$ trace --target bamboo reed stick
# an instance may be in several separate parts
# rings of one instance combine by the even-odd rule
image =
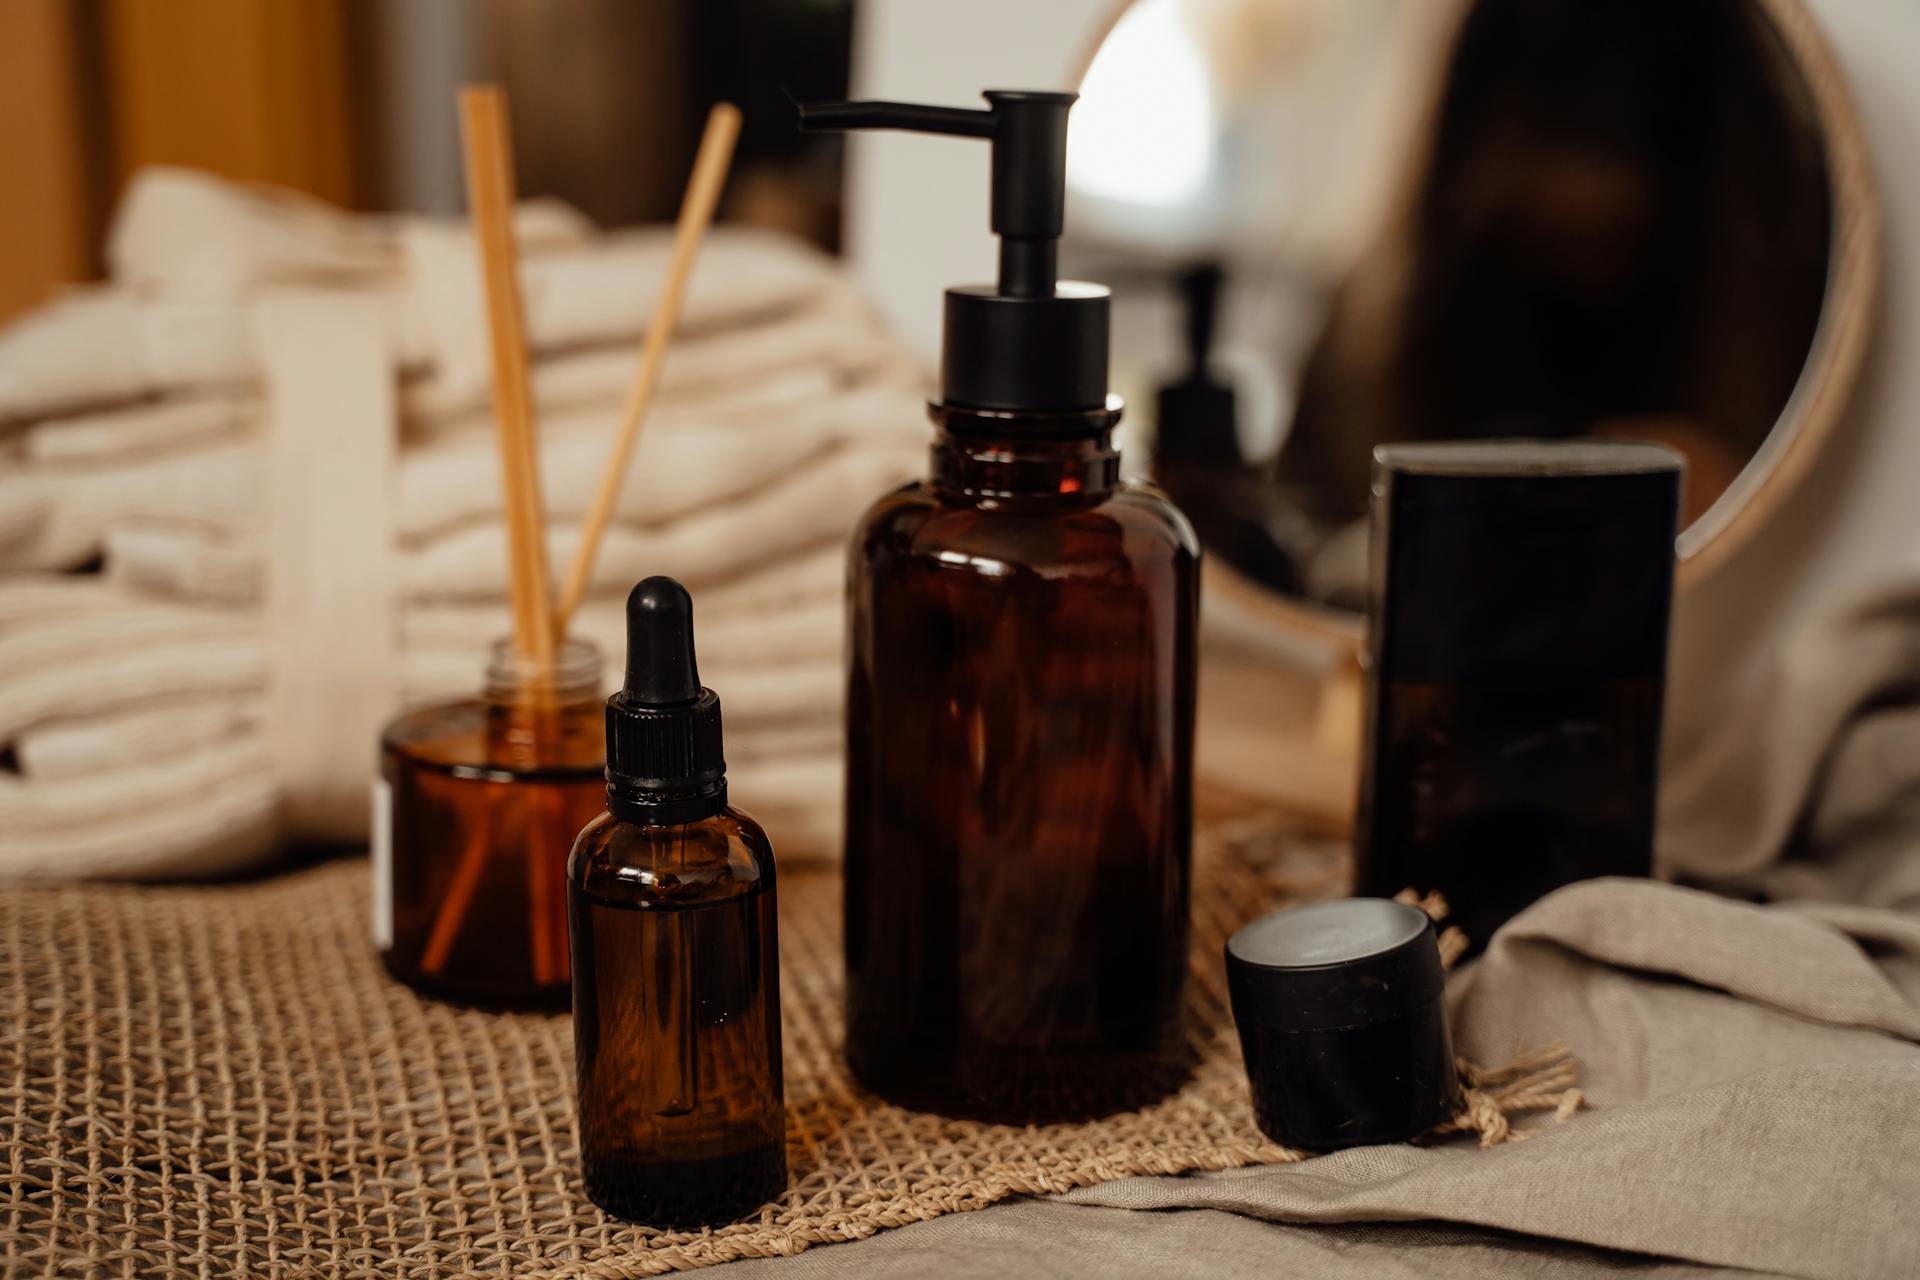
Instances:
[[[556,643],[549,586],[544,517],[513,226],[515,183],[505,96],[500,87],[488,85],[463,87],[459,98],[469,202],[485,294],[491,357],[493,399],[509,536],[510,587],[516,649],[551,673]]]
[[[702,239],[711,223],[742,122],[738,108],[722,102],[711,110],[679,214],[674,247],[664,286],[646,330],[639,360],[623,406],[613,446],[582,526],[581,535],[565,577],[554,619],[557,633],[563,635],[587,589],[599,547],[626,476],[631,456],[654,395]]]
[[[478,885],[491,841],[492,825],[489,813],[471,828],[453,879],[435,917],[421,960],[421,969],[428,974],[438,974],[445,965]]]
[[[555,963],[555,922],[556,894],[561,888],[562,872],[544,855],[556,833],[547,819],[553,797],[541,786],[541,794],[530,796],[535,804],[527,806],[522,836],[522,849],[527,871],[529,924],[529,951],[535,983],[543,986],[555,982],[562,971]]]
[[[559,740],[552,679],[558,634],[553,623],[536,434],[520,295],[513,214],[516,201],[511,142],[504,92],[496,86],[467,86],[459,98],[469,209],[479,260],[487,314],[496,433],[508,530],[509,586],[516,652],[536,665],[530,700],[536,743]],[[429,973],[439,972],[466,917],[495,833],[495,817],[491,802],[482,811],[433,925],[421,966]],[[535,818],[521,834],[526,863],[531,957],[536,981],[545,985],[558,978],[553,920],[557,884],[547,860],[538,856],[544,826]]]

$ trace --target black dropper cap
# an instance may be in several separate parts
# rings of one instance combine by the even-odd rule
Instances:
[[[1107,397],[1110,296],[1105,287],[1057,279],[1057,247],[1063,228],[1067,118],[1076,93],[987,90],[985,110],[875,101],[800,105],[802,130],[888,129],[989,139],[992,147],[991,229],[1001,238],[998,285],[960,286],[946,290],[940,392],[943,404],[966,408],[1047,413],[1101,408]]]
[[[694,645],[691,595],[671,577],[655,576],[636,584],[627,601],[627,660],[623,689],[608,700],[606,714],[606,750],[609,809],[617,819],[658,825],[683,823],[709,816],[726,806],[726,790],[720,702],[715,692],[700,685]]]

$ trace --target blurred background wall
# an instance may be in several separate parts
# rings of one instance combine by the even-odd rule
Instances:
[[[0,152],[12,159],[15,176],[0,216],[0,320],[42,300],[59,284],[97,275],[100,234],[127,175],[148,164],[188,164],[223,176],[288,186],[351,208],[451,213],[463,207],[453,92],[462,81],[493,78],[510,90],[523,195],[558,195],[608,226],[672,217],[707,106],[723,98],[742,105],[747,119],[722,219],[780,226],[832,247],[839,227],[840,142],[796,134],[786,98],[844,95],[852,40],[853,0],[149,0],[8,0],[0,6]]]
[[[97,41],[82,38],[82,25],[65,0],[16,0],[0,8],[0,150],[12,165],[11,191],[0,203],[0,277],[0,319],[38,301],[54,283],[88,275],[100,220],[98,205],[102,176],[94,172],[96,156],[87,145],[92,125],[86,117],[82,52],[97,49]]]

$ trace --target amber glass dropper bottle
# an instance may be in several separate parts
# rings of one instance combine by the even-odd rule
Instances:
[[[623,689],[606,703],[607,811],[582,831],[569,858],[568,889],[581,1154],[588,1197],[612,1215],[661,1227],[691,1228],[734,1220],[781,1194],[786,1178],[774,858],[766,834],[748,815],[728,805],[719,698],[698,681],[689,593],[671,578],[653,577],[635,587],[628,600],[628,660]]]

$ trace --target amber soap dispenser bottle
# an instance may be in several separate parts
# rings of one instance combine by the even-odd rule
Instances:
[[[1187,949],[1198,546],[1186,519],[1156,490],[1122,482],[1111,435],[1121,408],[1107,393],[1109,295],[1103,287],[1055,280],[1070,93],[987,92],[985,110],[870,102],[802,107],[803,128],[894,129],[982,138],[992,145],[991,229],[1001,238],[998,284],[948,289],[930,478],[883,497],[858,524],[851,549],[845,900],[848,1064],[868,1088],[910,1107],[1013,1123],[1095,1115],[1138,1106],[1175,1086],[1182,1070],[1182,1008]]]
[[[628,600],[628,658],[624,686],[606,705],[607,812],[587,826],[574,844],[567,872],[581,1158],[588,1197],[610,1214],[660,1227],[691,1228],[732,1221],[780,1195],[786,1181],[774,859],[766,834],[748,815],[728,805],[719,699],[699,682],[693,644],[691,600],[679,582],[659,576],[639,583]]]

